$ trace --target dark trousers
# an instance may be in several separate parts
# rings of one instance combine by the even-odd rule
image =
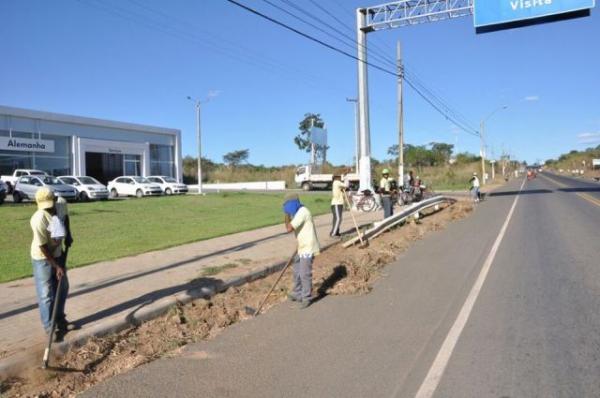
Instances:
[[[331,228],[330,236],[339,236],[340,234],[340,229],[342,220],[343,206],[344,205],[331,205],[332,217],[333,215],[332,224],[332,230]]]
[[[393,215],[393,206],[392,199],[390,195],[382,195],[382,203],[384,210],[384,219],[389,217]]]

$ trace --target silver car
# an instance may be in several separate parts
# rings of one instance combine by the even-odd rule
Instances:
[[[53,191],[56,196],[64,198],[68,200],[76,200],[78,196],[77,190],[72,186],[63,183],[55,177],[51,176],[24,176],[19,178],[13,192],[13,199],[15,203],[20,203],[23,199],[35,200],[35,194],[39,188],[46,186]]]

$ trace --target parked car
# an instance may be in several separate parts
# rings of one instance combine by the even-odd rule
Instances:
[[[176,179],[172,177],[164,176],[150,176],[146,178],[149,180],[149,181],[158,185],[161,187],[163,193],[167,195],[176,194],[184,194],[188,192],[188,188],[186,184],[178,183]]]
[[[8,187],[1,179],[0,182],[0,205],[3,204],[4,201],[8,193]]]
[[[139,198],[144,196],[161,195],[163,191],[159,185],[149,182],[146,178],[138,176],[122,176],[108,182],[107,186],[111,197],[115,198],[119,196],[135,196]]]
[[[74,186],[78,193],[79,200],[84,201],[99,199],[106,199],[110,196],[107,187],[92,177],[86,176],[59,176],[58,179],[65,184]]]
[[[32,169],[17,169],[13,171],[12,175],[6,175],[0,176],[0,180],[3,180],[7,184],[8,188],[7,193],[11,193],[18,181],[21,176],[34,175],[39,175],[43,176],[48,175],[45,171]]]
[[[34,200],[38,189],[45,186],[52,190],[56,196],[62,197],[68,200],[76,200],[78,196],[77,191],[74,187],[64,184],[57,178],[53,176],[43,175],[29,175],[20,177],[15,186],[13,192],[13,199],[15,203],[20,203],[23,199]]]

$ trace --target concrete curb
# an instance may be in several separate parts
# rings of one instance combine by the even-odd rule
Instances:
[[[139,307],[129,312],[126,316],[108,320],[82,331],[71,339],[53,345],[50,363],[51,365],[56,355],[63,355],[73,348],[80,347],[93,337],[102,337],[120,332],[129,328],[141,325],[142,323],[159,317],[178,304],[185,304],[198,299],[209,299],[217,294],[222,293],[232,287],[238,287],[266,277],[283,269],[287,262],[283,261],[226,281],[214,286],[205,286],[189,289],[183,292],[172,295]],[[33,367],[41,365],[42,351],[36,347],[0,361],[0,381],[16,376],[27,367]],[[336,241],[322,246],[322,251],[340,242]]]

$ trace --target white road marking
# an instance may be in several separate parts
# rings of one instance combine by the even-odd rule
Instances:
[[[431,398],[435,392],[441,380],[455,347],[466,324],[493,262],[499,247],[502,241],[510,221],[519,198],[519,195],[517,195],[502,227],[484,263],[479,275],[448,334],[445,339],[434,361],[416,395],[415,398]],[[518,192],[522,190],[526,180],[524,180]]]

